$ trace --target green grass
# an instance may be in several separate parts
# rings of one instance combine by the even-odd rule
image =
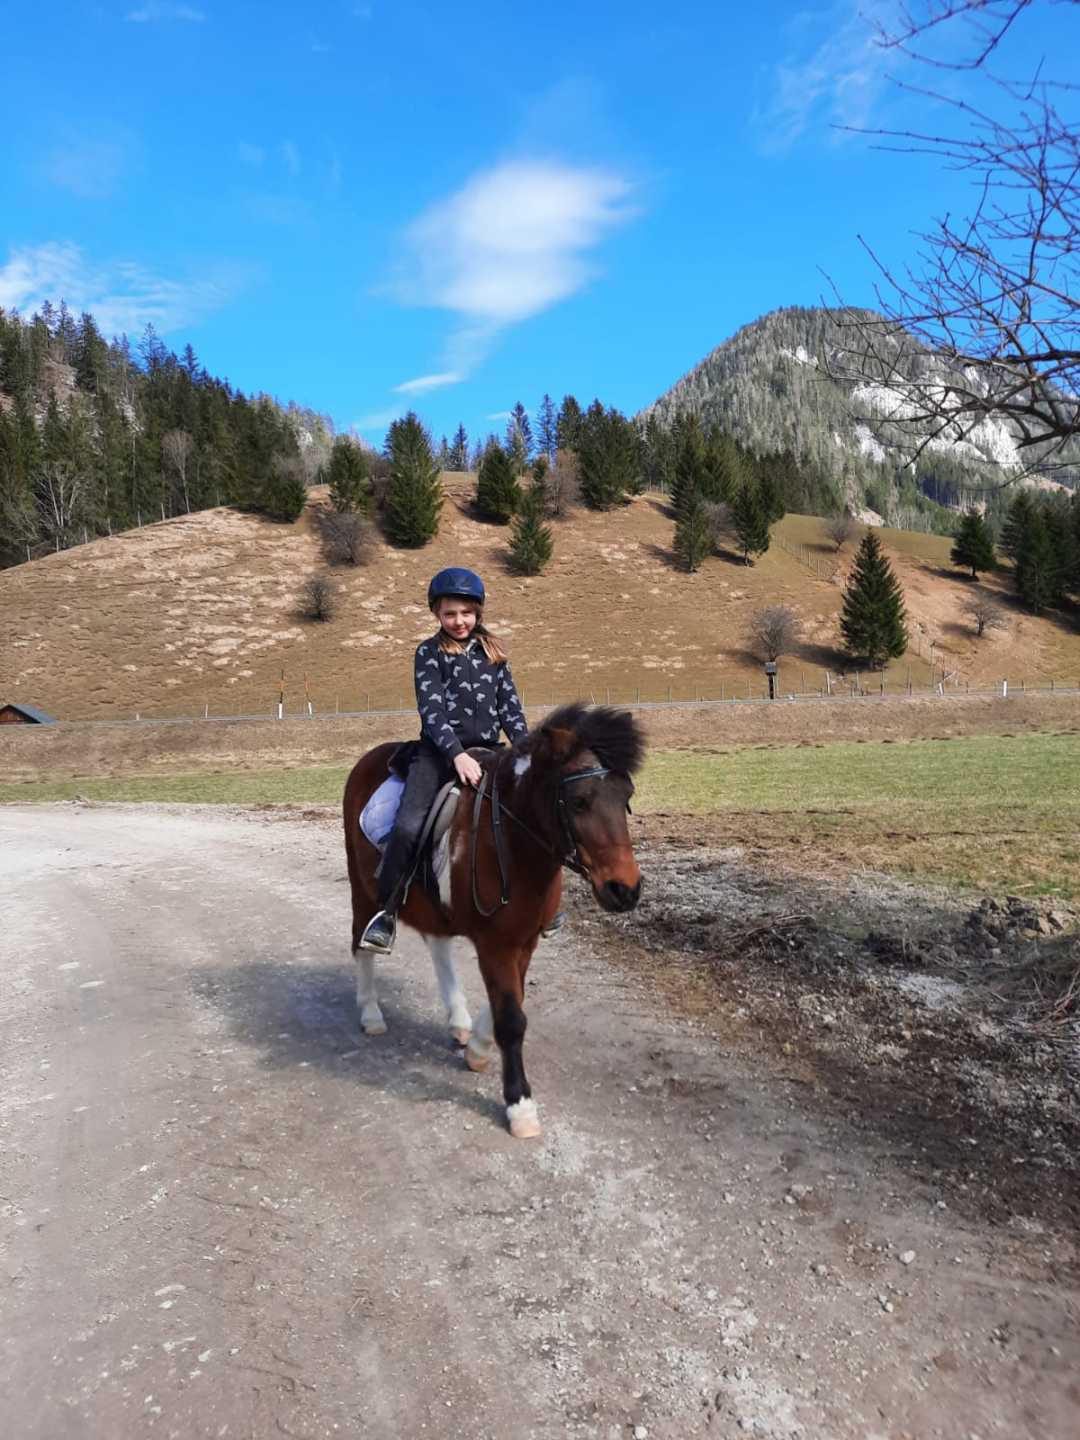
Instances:
[[[255,772],[206,773],[97,780],[85,779],[17,784],[0,784],[0,803],[51,802],[83,797],[94,801],[223,804],[339,804],[350,766],[312,768]]]
[[[1080,735],[1033,734],[1016,737],[983,737],[903,743],[849,743],[714,753],[664,752],[653,754],[638,782],[635,810],[640,815],[702,817],[702,835],[784,854],[789,859],[807,851],[810,864],[823,860],[932,878],[961,886],[1080,896]],[[347,771],[345,765],[292,770],[0,785],[0,802],[57,801],[81,796],[100,801],[253,804],[339,804]]]
[[[995,809],[1052,815],[1067,812],[1080,819],[1080,735],[1037,734],[1023,737],[985,737],[900,743],[836,743],[813,748],[749,749],[709,756],[669,751],[652,757],[639,785],[638,808],[700,814],[737,810],[861,810],[895,817],[932,811],[946,820],[984,811],[991,800]]]

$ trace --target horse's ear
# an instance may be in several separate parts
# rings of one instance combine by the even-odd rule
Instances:
[[[546,747],[555,759],[563,759],[569,756],[577,741],[577,737],[574,731],[560,727],[550,726],[542,726],[541,733]]]

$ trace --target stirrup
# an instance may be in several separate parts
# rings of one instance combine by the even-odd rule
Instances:
[[[396,916],[380,910],[368,923],[360,939],[359,948],[380,953],[391,953],[396,937]]]
[[[566,920],[566,916],[565,912],[560,910],[553,917],[548,926],[541,929],[541,938],[549,938],[558,933],[563,927]]]

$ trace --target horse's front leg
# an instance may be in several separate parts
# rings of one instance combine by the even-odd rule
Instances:
[[[523,1043],[527,1026],[523,1003],[525,977],[533,947],[504,949],[494,953],[485,946],[479,949],[480,968],[488,992],[495,1041],[499,1047],[502,1059],[504,1097],[510,1131],[515,1138],[531,1138],[541,1134],[541,1127],[523,1064]]]
[[[425,941],[431,955],[442,999],[446,1009],[447,1021],[452,1039],[457,1046],[465,1046],[469,1042],[472,1029],[472,1020],[465,995],[460,983],[452,950],[452,941],[446,937],[425,936]]]

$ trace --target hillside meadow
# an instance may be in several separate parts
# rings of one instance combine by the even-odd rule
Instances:
[[[846,664],[837,648],[837,617],[851,549],[836,557],[819,518],[789,516],[776,527],[774,547],[751,568],[732,556],[713,557],[693,576],[673,568],[671,519],[664,497],[650,493],[611,513],[577,510],[553,524],[556,555],[544,576],[522,579],[506,568],[507,529],[480,522],[471,514],[472,479],[446,475],[446,501],[438,539],[420,551],[395,550],[374,534],[363,565],[333,567],[341,598],[335,618],[324,623],[301,620],[296,609],[302,580],[324,565],[315,512],[326,496],[316,488],[301,519],[288,525],[227,509],[209,510],[121,534],[0,572],[0,608],[6,627],[0,663],[0,698],[30,702],[65,720],[271,713],[284,673],[285,712],[297,715],[309,699],[318,713],[411,706],[409,655],[433,626],[424,602],[429,575],[450,562],[480,570],[490,587],[490,625],[509,642],[517,679],[528,703],[546,704],[581,696],[615,702],[761,692],[761,666],[744,639],[750,614],[763,604],[789,604],[801,617],[804,638],[782,670],[783,689],[815,691]],[[1003,576],[983,582],[1008,608],[1009,629],[977,640],[962,613],[975,587],[948,564],[947,538],[879,531],[905,590],[911,621],[912,648],[887,674],[891,687],[929,684],[931,655],[960,685],[1080,678],[1080,632],[1056,617],[1033,618],[1014,607]]]

